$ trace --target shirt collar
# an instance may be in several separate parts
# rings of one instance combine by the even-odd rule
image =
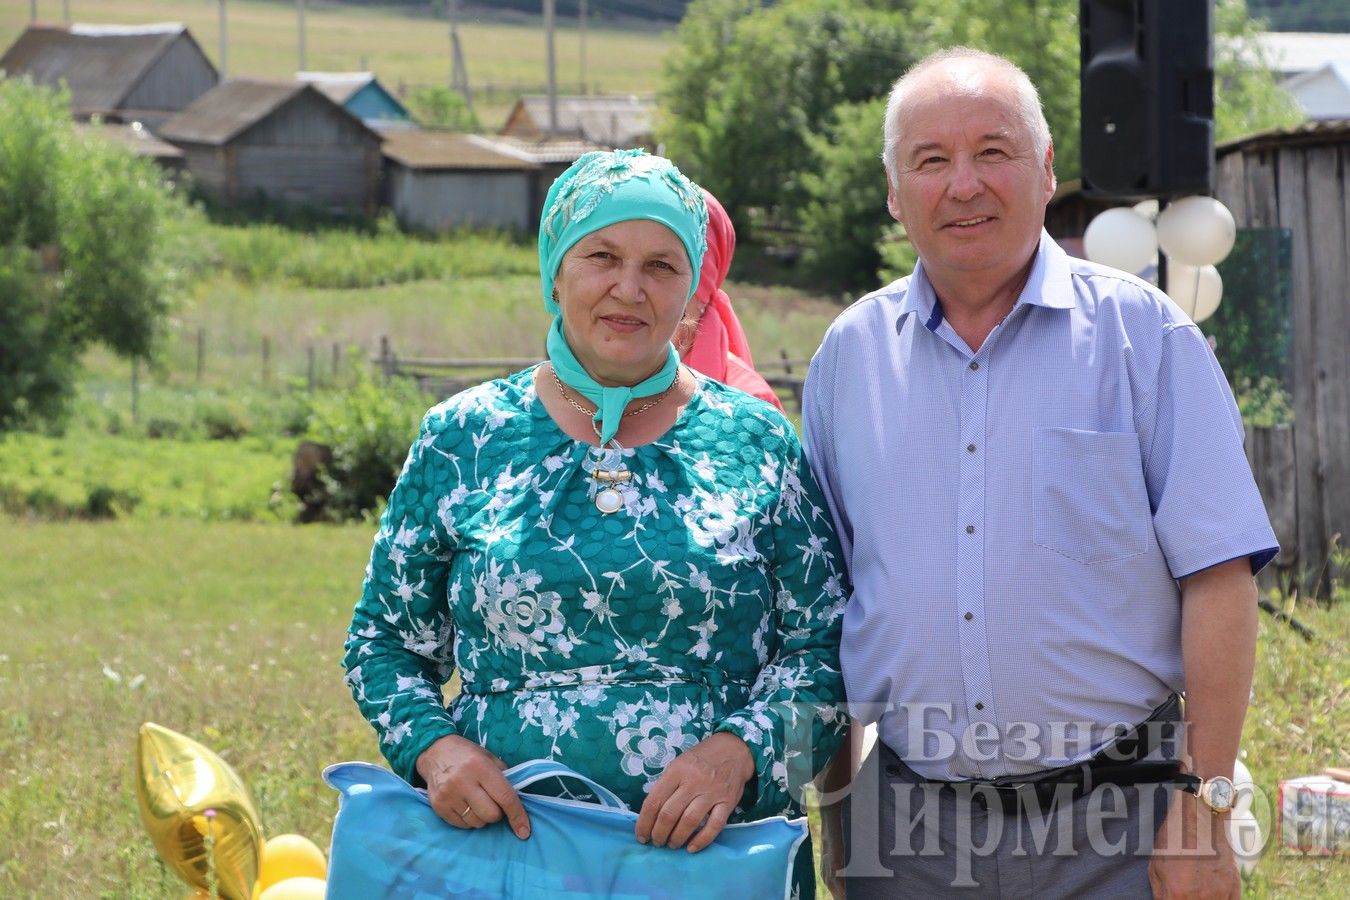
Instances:
[[[1023,304],[1056,309],[1070,309],[1076,306],[1069,259],[1064,250],[1042,229],[1040,240],[1027,281],[1014,306]],[[943,315],[934,290],[921,260],[916,264],[901,302],[897,324],[909,313],[917,313],[923,323],[931,332],[943,322]]]

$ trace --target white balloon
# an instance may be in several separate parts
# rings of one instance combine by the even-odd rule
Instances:
[[[1230,814],[1228,822],[1229,841],[1234,851],[1235,861],[1242,875],[1250,875],[1256,866],[1264,843],[1259,823],[1250,810],[1244,809],[1234,809]]]
[[[1234,810],[1250,810],[1254,797],[1254,783],[1249,770],[1239,758],[1235,760],[1233,781],[1235,791]]]
[[[1150,264],[1158,248],[1157,235],[1151,221],[1133,209],[1126,207],[1107,209],[1096,216],[1089,224],[1084,235],[1084,252],[1089,260],[1134,274],[1141,272]]]
[[[1222,279],[1215,267],[1211,265],[1197,267],[1176,262],[1169,257],[1167,271],[1167,293],[1194,323],[1199,324],[1213,315],[1220,305],[1223,291]]]
[[[1225,205],[1213,198],[1205,196],[1190,196],[1170,204],[1157,215],[1156,223],[1158,244],[1170,259],[1193,266],[1215,265],[1223,260],[1232,250],[1236,237],[1236,224],[1231,213]]]

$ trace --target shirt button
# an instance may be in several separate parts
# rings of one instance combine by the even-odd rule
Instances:
[[[973,442],[966,447],[967,452],[972,453],[976,452],[977,447]]]
[[[978,362],[972,361],[969,365],[969,369],[972,371],[977,371],[980,367]]]
[[[983,710],[984,706],[985,705],[981,702],[977,702],[975,705],[975,709],[978,710]]]
[[[974,534],[976,529],[974,525],[967,525],[965,530],[967,534]]]
[[[964,619],[967,621],[971,621],[973,618],[973,613],[967,611],[964,615]]]

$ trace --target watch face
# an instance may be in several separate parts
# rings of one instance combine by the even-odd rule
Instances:
[[[1234,787],[1231,781],[1225,778],[1216,778],[1205,783],[1203,790],[1203,798],[1209,806],[1218,811],[1225,811],[1232,807],[1234,800]]]

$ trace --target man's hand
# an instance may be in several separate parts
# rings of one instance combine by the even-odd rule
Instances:
[[[506,818],[516,836],[525,840],[530,834],[529,818],[515,789],[502,773],[507,767],[496,755],[468,739],[455,735],[449,735],[436,741],[419,756],[415,767],[427,784],[428,797],[435,812],[452,825],[462,828],[480,828]]]
[[[1228,841],[1227,829],[1228,815],[1216,815],[1194,795],[1176,790],[1164,824],[1157,833],[1149,869],[1149,877],[1154,897],[1163,900],[1237,900],[1241,894],[1241,881],[1234,853]]]
[[[748,747],[739,737],[728,733],[715,733],[677,757],[657,780],[642,806],[635,832],[639,842],[678,848],[688,843],[688,852],[699,852],[713,841],[721,831],[742,795],[746,784],[755,774],[754,760]]]

